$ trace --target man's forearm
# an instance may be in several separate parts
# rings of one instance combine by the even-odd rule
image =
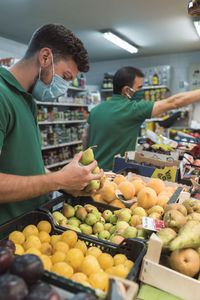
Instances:
[[[200,89],[198,89],[198,90],[180,93],[174,95],[168,98],[163,100],[157,101],[154,105],[152,113],[152,117],[155,117],[161,114],[170,110],[175,109],[186,106],[193,103],[198,102],[196,101],[200,100]]]
[[[52,191],[60,189],[58,177],[56,173],[51,173],[46,175],[26,176],[20,176],[0,173],[0,203],[12,202],[21,201],[27,199],[34,198]]]

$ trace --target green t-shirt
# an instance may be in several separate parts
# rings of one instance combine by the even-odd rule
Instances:
[[[141,124],[148,118],[151,118],[154,102],[148,101],[132,101],[120,95],[114,94],[111,99],[96,106],[90,113],[88,120],[89,126],[90,124],[89,131],[88,146],[98,145],[98,147],[93,149],[94,151],[95,158],[98,162],[98,165],[105,170],[111,170],[113,166],[113,159],[116,154],[120,154],[123,156],[126,151],[135,150],[136,141]]]
[[[40,133],[37,121],[37,104],[29,93],[26,92],[15,78],[7,69],[1,67],[0,70],[0,148],[1,152],[0,157],[0,172],[2,173],[26,176],[44,174],[45,172],[41,150],[41,140]],[[47,195],[19,202],[11,203],[6,203],[0,204],[0,224],[8,221],[24,213],[37,208],[48,199]]]

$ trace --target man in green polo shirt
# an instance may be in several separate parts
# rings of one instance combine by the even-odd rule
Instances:
[[[163,100],[155,102],[141,100],[144,98],[144,91],[142,91],[144,74],[138,69],[131,67],[123,67],[116,72],[113,79],[113,95],[111,99],[96,106],[90,113],[88,120],[88,125],[83,136],[84,139],[85,147],[96,145],[98,147],[94,149],[95,159],[98,161],[98,165],[105,170],[112,170],[113,164],[113,159],[116,154],[120,154],[123,156],[126,151],[135,150],[136,142],[139,130],[141,125],[147,118],[156,117],[163,113],[176,108],[182,107],[200,100],[200,90],[180,93]]]
[[[37,107],[34,98],[41,101],[48,100],[50,101],[55,98],[66,93],[70,81],[74,79],[79,71],[86,73],[89,69],[87,52],[80,40],[74,36],[72,32],[61,25],[48,24],[41,27],[33,34],[24,57],[10,69],[0,68],[0,224],[8,221],[24,213],[37,208],[44,202],[48,200],[47,193],[56,190],[64,189],[70,192],[79,191],[83,189],[92,179],[100,179],[103,174],[103,170],[98,174],[92,174],[91,172],[97,165],[96,161],[85,167],[80,166],[78,163],[83,153],[77,154],[71,162],[61,170],[53,173],[45,174],[45,170],[41,153],[41,145],[40,134],[37,121]]]

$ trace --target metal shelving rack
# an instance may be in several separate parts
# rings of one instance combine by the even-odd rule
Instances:
[[[38,106],[57,107],[69,107],[67,108],[73,107],[71,108],[78,107],[88,107],[88,105],[84,103],[78,103],[66,102],[62,100],[62,102],[57,102],[51,101],[53,102],[47,102],[37,101],[36,99],[36,103]],[[58,124],[77,124],[86,123],[86,120],[60,120],[58,121],[38,121],[39,126]],[[76,140],[78,141],[73,141],[65,143],[59,143],[61,144],[43,146],[41,150],[44,151],[44,150],[48,150],[60,148],[68,146],[70,146],[82,144],[82,140]],[[45,166],[46,168],[51,169],[56,167],[63,166],[67,164],[72,161],[72,158],[69,158],[69,159],[54,163],[46,165]],[[87,92],[87,89],[83,88],[70,86],[67,90],[74,92]]]

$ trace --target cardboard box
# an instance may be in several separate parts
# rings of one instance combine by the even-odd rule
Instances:
[[[138,152],[142,154],[146,157],[155,159],[164,161],[169,162],[171,162],[178,161],[179,157],[179,153],[177,152],[172,152],[168,155],[158,153],[154,152],[147,151],[143,151],[143,149],[142,145],[138,145],[136,148],[136,152]]]
[[[154,234],[152,234],[149,243],[148,249],[146,254],[143,260],[142,266],[139,278],[142,282],[150,285],[165,291],[183,299],[188,300],[200,300],[200,281],[175,271],[169,268],[159,264],[162,246],[161,240]]]
[[[124,168],[129,168],[133,171],[132,172],[146,177],[159,178],[165,181],[176,182],[180,181],[179,180],[179,168],[176,167],[178,166],[163,166],[163,162],[161,161],[156,161],[156,165],[163,167],[161,168],[157,168],[153,166],[145,166],[141,165],[141,162],[136,163],[131,160],[120,157],[115,157],[114,159],[114,163],[113,172],[117,173],[121,170],[126,169]]]

